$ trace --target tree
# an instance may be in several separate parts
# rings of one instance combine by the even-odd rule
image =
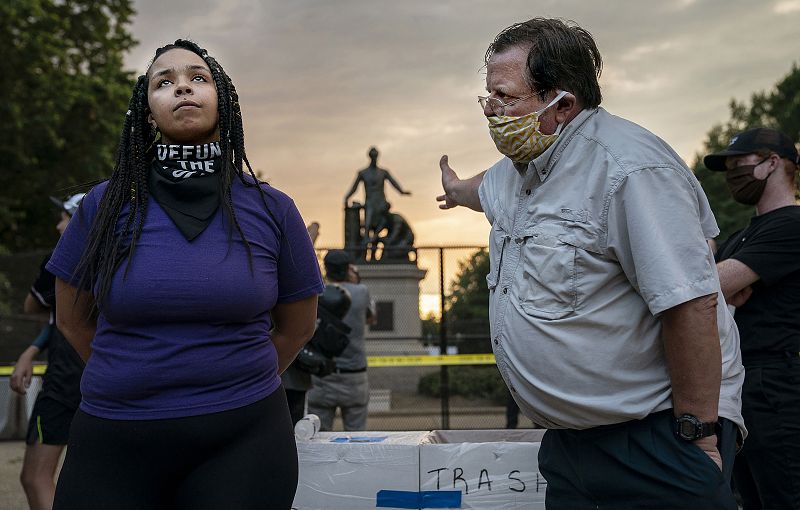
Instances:
[[[727,146],[731,137],[737,133],[753,127],[768,127],[782,131],[795,140],[800,139],[800,69],[795,63],[789,73],[779,81],[771,91],[763,91],[752,94],[749,103],[730,100],[730,119],[723,123],[714,125],[708,133],[704,145],[703,155],[720,150]],[[708,197],[721,231],[720,239],[724,240],[733,233],[747,225],[754,212],[752,207],[736,203],[731,197],[726,184],[723,173],[710,171],[702,164],[702,155],[698,154],[695,158],[693,169]]]
[[[79,186],[109,176],[114,164],[116,145],[133,83],[132,75],[123,69],[123,56],[135,43],[127,29],[134,11],[129,0],[7,0],[0,3],[0,38],[4,43],[0,63],[0,117],[3,121],[0,125],[0,246],[16,251],[52,246],[56,238],[54,226],[57,215],[47,195],[62,196],[72,191],[86,191],[87,186]]]
[[[459,352],[467,353],[491,352],[488,311],[488,289],[486,279],[489,269],[489,255],[486,249],[480,249],[472,254],[466,261],[459,263],[459,270],[451,284],[452,292],[446,299],[447,326],[448,337],[451,344],[459,343]]]

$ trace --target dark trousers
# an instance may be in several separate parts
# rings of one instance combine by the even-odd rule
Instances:
[[[508,392],[506,404],[506,429],[516,429],[518,426],[518,422],[520,411],[520,409],[510,392]]]
[[[741,452],[737,455],[734,468],[734,484],[741,496],[744,510],[800,510],[800,359],[796,357],[754,366],[747,366],[742,398],[742,411],[749,434]]]
[[[265,399],[238,409],[193,417],[155,420],[111,420],[94,417],[78,410],[72,423],[66,457],[57,485],[54,510],[213,510],[226,509],[249,510],[280,509],[287,510],[291,507],[298,481],[298,462],[291,422],[283,389],[279,388]]]
[[[583,430],[548,430],[543,439],[539,455],[539,469],[547,481],[546,506],[548,510],[687,510],[736,510],[737,506],[730,488],[730,483],[737,431],[733,422],[721,419],[722,429],[718,436],[718,445],[723,461],[722,472],[700,447],[675,437],[672,425],[672,409],[652,414],[641,420]]]

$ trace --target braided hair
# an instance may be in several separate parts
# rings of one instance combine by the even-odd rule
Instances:
[[[98,207],[97,214],[90,228],[87,244],[75,271],[78,289],[95,289],[95,303],[102,303],[108,295],[113,277],[121,262],[127,258],[126,275],[129,268],[146,218],[148,198],[148,174],[155,155],[156,132],[148,122],[149,107],[147,94],[149,82],[147,73],[137,78],[128,107],[117,152],[115,167]],[[218,117],[222,166],[220,178],[221,193],[224,210],[243,241],[252,272],[252,255],[250,246],[236,217],[231,194],[231,186],[235,174],[243,185],[257,188],[266,211],[275,220],[267,204],[264,192],[246,156],[241,111],[236,90],[230,78],[219,63],[193,41],[179,39],[156,50],[151,66],[161,55],[173,49],[189,50],[202,58],[209,68],[216,87],[218,99]],[[129,209],[120,231],[117,227],[127,202]],[[243,167],[246,166],[250,179],[245,178]]]

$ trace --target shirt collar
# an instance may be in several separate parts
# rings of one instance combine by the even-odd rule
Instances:
[[[563,128],[561,133],[553,144],[540,155],[533,160],[528,164],[528,168],[537,173],[542,183],[546,180],[559,157],[569,144],[571,140],[589,118],[593,116],[600,108],[593,108],[583,110]]]

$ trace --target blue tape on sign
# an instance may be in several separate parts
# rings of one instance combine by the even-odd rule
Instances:
[[[454,509],[461,508],[462,491],[419,491],[421,492],[407,491],[382,490],[377,493],[376,502],[376,508],[386,508],[415,509],[419,510],[426,509]]]

